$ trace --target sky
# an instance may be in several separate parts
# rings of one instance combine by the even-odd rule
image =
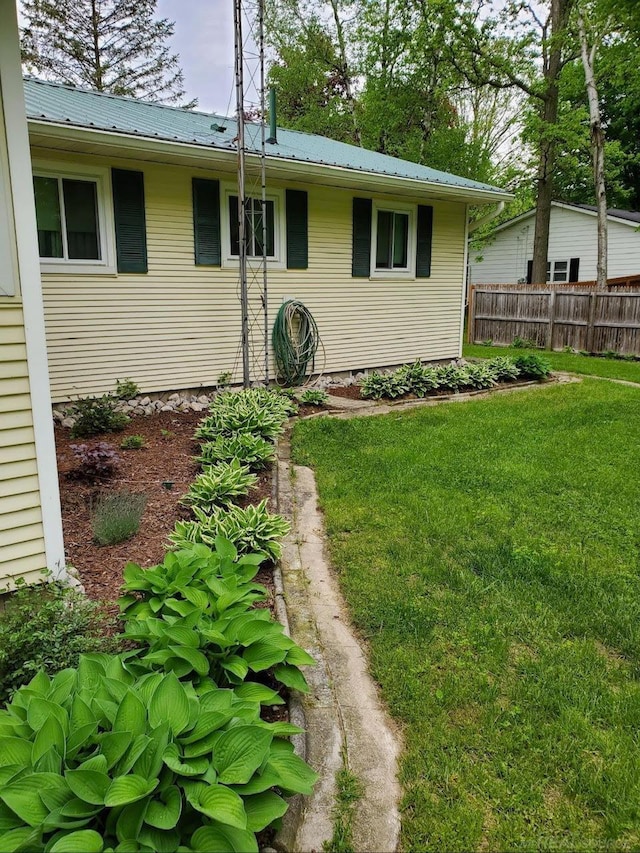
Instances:
[[[167,18],[175,22],[174,35],[171,45],[173,51],[179,53],[186,91],[186,100],[198,98],[198,109],[229,115],[235,111],[234,68],[233,0],[158,0],[157,17]]]

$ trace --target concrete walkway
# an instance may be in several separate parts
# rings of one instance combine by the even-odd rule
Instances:
[[[292,529],[284,544],[281,564],[284,594],[292,638],[314,656],[318,665],[305,671],[311,690],[308,696],[297,697],[301,707],[292,709],[293,718],[303,715],[307,735],[297,746],[321,777],[311,797],[297,799],[277,841],[289,851],[321,851],[323,842],[332,838],[336,772],[346,766],[363,784],[363,797],[356,805],[352,823],[354,851],[392,853],[398,848],[400,823],[398,809],[400,790],[397,780],[399,737],[379,698],[376,686],[368,673],[365,655],[353,631],[335,578],[326,557],[323,523],[318,507],[314,475],[310,469],[291,465],[287,439],[279,444],[278,479],[278,509],[292,520]]]

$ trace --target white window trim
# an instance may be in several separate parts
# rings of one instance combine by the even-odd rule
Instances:
[[[274,202],[274,258],[267,258],[267,266],[271,269],[286,269],[286,231],[284,190],[270,189],[266,194],[266,200]],[[229,197],[238,195],[237,185],[222,184],[220,196],[221,200],[221,232],[222,268],[238,268],[239,256],[231,254],[229,207]],[[262,263],[262,257],[257,258],[247,257],[247,263],[249,267]]]
[[[370,262],[370,279],[416,279],[416,240],[417,218],[417,205],[397,202],[378,201],[374,199],[372,205],[371,257]],[[409,218],[408,227],[407,254],[408,264],[407,268],[381,269],[376,269],[377,233],[378,211],[408,214]]]
[[[40,258],[41,273],[52,273],[103,274],[116,275],[116,262],[115,233],[110,169],[47,161],[33,161],[33,175],[41,177],[64,178],[95,181],[97,186],[98,232],[102,258],[98,260],[54,258]]]

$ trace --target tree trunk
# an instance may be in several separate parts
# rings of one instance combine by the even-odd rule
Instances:
[[[361,145],[361,137],[355,110],[355,99],[353,91],[353,84],[348,61],[343,27],[340,18],[337,0],[330,0],[335,25],[340,57],[340,61],[342,66],[341,70],[344,82],[347,106],[351,115],[353,127],[354,141],[357,145]]]
[[[569,14],[573,0],[551,0],[549,49],[544,46],[543,72],[545,83],[545,89],[542,99],[542,122],[543,130],[540,143],[537,176],[537,196],[532,275],[532,283],[544,283],[547,279],[547,269],[552,193],[552,177],[555,164],[556,147],[555,142],[555,127],[558,116],[558,80],[562,65],[562,36],[566,28]]]
[[[607,218],[607,199],[604,163],[604,150],[605,136],[601,119],[600,106],[594,70],[595,50],[595,43],[589,51],[586,29],[581,11],[578,20],[582,60],[584,71],[589,105],[590,119],[590,129],[592,149],[595,193],[597,206],[597,273],[596,278],[598,290],[605,290],[607,283],[608,243]]]

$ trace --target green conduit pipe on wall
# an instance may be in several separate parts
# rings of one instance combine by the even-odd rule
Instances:
[[[291,298],[282,304],[275,319],[272,332],[272,344],[278,378],[287,385],[298,385],[303,382],[310,364],[312,373],[315,365],[315,357],[320,341],[317,325],[312,315],[302,302]]]

